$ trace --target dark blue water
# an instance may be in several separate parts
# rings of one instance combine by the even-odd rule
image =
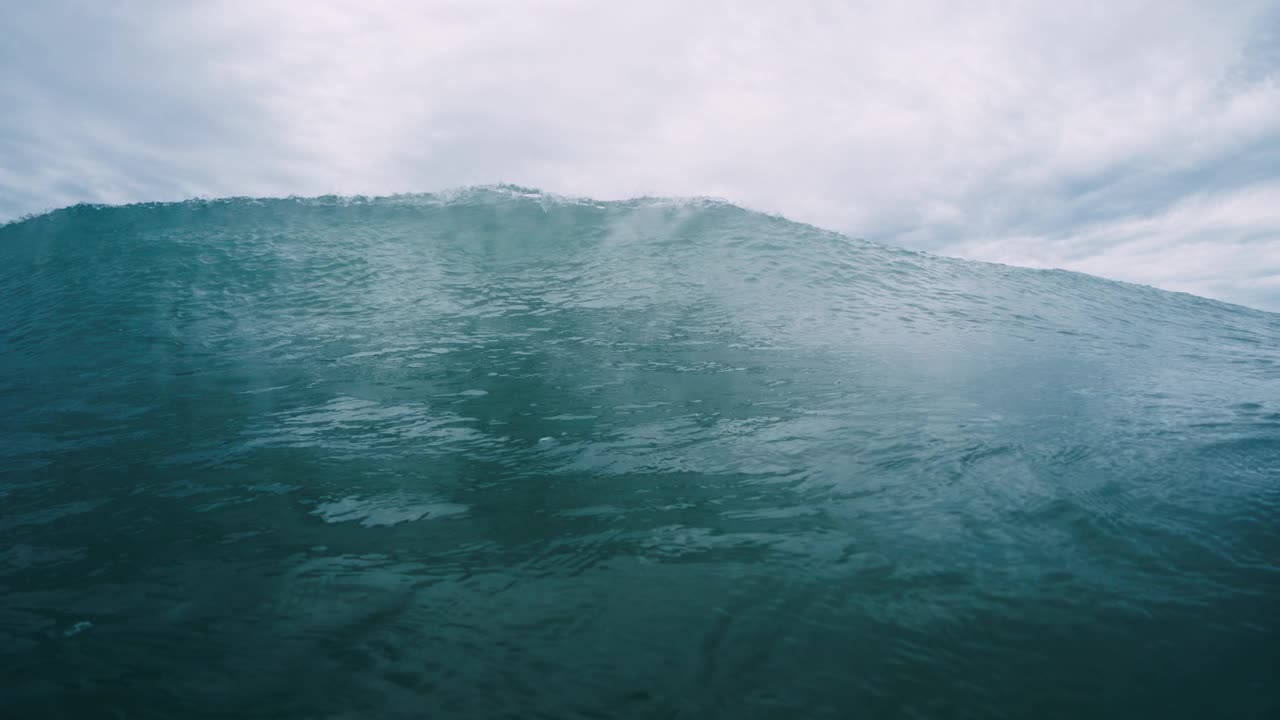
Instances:
[[[1280,718],[1280,315],[1085,276],[964,262],[885,248],[711,201],[572,202],[510,187],[378,200],[244,200],[68,209],[0,227],[0,716],[16,718]]]

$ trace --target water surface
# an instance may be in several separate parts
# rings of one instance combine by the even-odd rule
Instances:
[[[1070,273],[1026,270],[933,257],[861,242],[713,201],[576,202],[510,187],[387,199],[241,200],[68,209],[0,227],[0,715],[17,718],[419,718],[1280,717],[1280,315]]]

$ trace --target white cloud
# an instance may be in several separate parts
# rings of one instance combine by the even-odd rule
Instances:
[[[83,200],[113,202],[233,194],[391,193],[506,180],[569,194],[614,198],[639,194],[712,195],[863,237],[961,256],[1060,266],[1279,310],[1280,218],[1270,211],[1280,159],[1280,7],[1275,2],[861,3],[317,2],[226,0],[188,5],[65,3],[17,6],[0,35],[0,218]]]
[[[1258,307],[1275,306],[1280,292],[1280,206],[1280,180],[1223,193],[1190,195],[1153,215],[1126,217],[1073,227],[1070,231],[1051,234],[964,241],[952,248],[965,257],[1028,267],[1055,268],[1067,267],[1089,273],[1208,297],[1229,298]]]

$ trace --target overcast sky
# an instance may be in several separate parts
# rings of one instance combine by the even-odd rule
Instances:
[[[509,182],[574,196],[708,195],[868,239],[949,255],[1039,267],[1061,267],[1280,311],[1280,1],[1038,2],[441,2],[238,0],[195,2],[0,0],[0,221],[81,201],[113,203],[236,195],[385,194]]]

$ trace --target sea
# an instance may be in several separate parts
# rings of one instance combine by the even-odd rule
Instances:
[[[710,199],[589,200],[500,185],[395,197],[252,198],[66,208],[0,226],[0,718],[220,719],[499,718],[1280,718],[1280,314],[1080,274],[978,263],[887,247]]]

